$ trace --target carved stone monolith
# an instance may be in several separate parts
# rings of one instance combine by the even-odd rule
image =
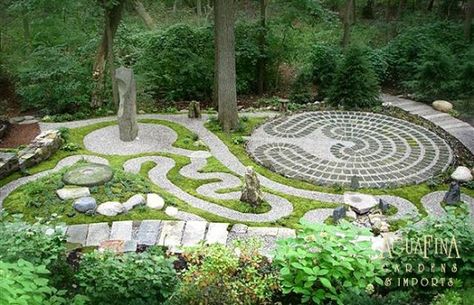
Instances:
[[[129,142],[135,140],[138,134],[137,114],[136,99],[136,86],[132,69],[130,69],[123,67],[121,67],[115,70],[115,76],[117,83],[120,100],[118,114],[118,121],[120,138],[122,141]]]
[[[191,118],[201,118],[201,112],[200,103],[196,101],[191,101],[189,105],[188,112],[188,117]]]
[[[253,168],[249,166],[245,174],[244,179],[244,184],[240,200],[248,203],[255,207],[259,206],[263,201],[263,194],[260,188],[260,183],[256,173]]]

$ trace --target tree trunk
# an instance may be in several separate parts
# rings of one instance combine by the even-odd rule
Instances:
[[[347,0],[343,18],[343,35],[341,43],[343,49],[346,49],[350,42],[351,21],[351,17],[353,4],[353,0]]]
[[[432,11],[434,4],[434,0],[430,0],[428,4],[427,11]]]
[[[107,28],[108,20],[110,20],[110,27],[112,39],[112,42],[121,20],[124,1],[123,0],[115,6],[110,10],[105,10],[105,17],[104,28],[101,40],[101,42],[97,51],[93,68],[93,77],[95,84],[92,94],[91,103],[91,108],[98,108],[102,106],[102,95],[104,88],[104,78],[106,62],[106,57],[108,53],[108,41]]]
[[[474,0],[469,0],[469,1],[466,5],[465,11],[464,30],[464,37],[467,42],[471,42],[471,37],[472,21],[474,14]]]
[[[268,0],[260,0],[260,25],[259,42],[260,56],[257,62],[257,87],[259,95],[263,94],[266,88],[265,80],[266,70],[266,35],[267,33],[266,20]]]
[[[113,103],[115,107],[115,109],[118,109],[119,103],[117,82],[116,81],[115,74],[114,57],[113,44],[112,23],[111,19],[109,14],[106,14],[106,25],[107,47],[107,59],[109,67],[109,71],[111,79],[112,87],[112,91]]]
[[[30,21],[28,16],[26,12],[22,19],[23,24],[23,28],[24,40],[27,46],[28,50],[32,49],[31,48],[31,36],[30,25]]]
[[[143,4],[140,0],[133,0],[133,5],[134,9],[141,19],[142,19],[146,26],[149,30],[153,30],[155,27],[155,22],[145,8]]]
[[[401,16],[405,3],[405,1],[403,0],[399,0],[399,3],[396,16],[396,20],[399,20]]]
[[[234,30],[235,22],[235,5],[233,0],[215,0],[214,12],[215,20],[215,41],[216,55],[217,87],[218,113],[218,118],[224,131],[228,132],[237,127],[238,123],[237,101],[236,90],[235,44],[235,34]]]
[[[202,12],[202,0],[197,0],[196,3],[196,12],[199,17],[201,17],[203,13]]]
[[[357,15],[356,8],[356,0],[353,0],[352,9],[352,16],[351,25],[354,25],[356,21],[356,16],[357,18],[356,13]]]

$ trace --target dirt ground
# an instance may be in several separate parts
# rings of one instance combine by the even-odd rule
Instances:
[[[21,145],[26,145],[30,143],[40,132],[39,123],[29,124],[22,125],[16,124],[12,124],[8,132],[4,138],[0,140],[0,148],[15,148]]]

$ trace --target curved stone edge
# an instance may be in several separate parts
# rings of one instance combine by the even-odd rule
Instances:
[[[424,207],[429,215],[437,217],[444,216],[446,212],[441,205],[443,199],[446,192],[444,191],[436,191],[438,192],[433,192],[426,195],[422,197],[421,202]],[[471,196],[465,194],[461,194],[461,200],[469,206],[469,211],[472,223],[474,223],[474,198],[470,197]]]
[[[109,161],[103,158],[95,156],[89,155],[77,155],[73,156],[67,157],[58,162],[56,166],[52,169],[44,171],[38,173],[33,175],[20,178],[9,183],[5,185],[0,188],[0,208],[2,208],[3,202],[11,193],[19,187],[28,183],[34,181],[47,175],[58,171],[65,167],[70,166],[82,160],[87,160],[85,161],[96,163],[108,165]]]

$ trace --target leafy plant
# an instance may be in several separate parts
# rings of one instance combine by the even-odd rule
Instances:
[[[157,248],[153,248],[141,253],[129,253],[122,255],[115,254],[110,252],[102,252],[95,251],[84,255],[78,272],[76,278],[81,290],[86,296],[90,298],[92,304],[103,305],[113,305],[132,304],[136,305],[155,304],[162,302],[170,296],[177,282],[177,278],[172,264],[172,260],[164,257],[163,251]]]
[[[258,253],[256,244],[252,242],[237,244],[234,251],[224,245],[217,244],[209,245],[203,245],[185,250],[183,255],[188,267],[183,271],[180,285],[168,304],[201,304],[230,305],[239,304],[246,305],[273,304],[271,300],[274,292],[278,291],[278,283],[276,274],[267,260]]]
[[[462,299],[460,295],[460,294],[455,291],[450,290],[442,294],[437,295],[432,302],[431,305],[461,305],[462,303]]]
[[[279,242],[274,262],[279,267],[282,289],[284,294],[292,293],[301,296],[302,303],[314,302],[318,305],[331,300],[342,305],[345,298],[353,293],[358,294],[369,288],[373,289],[375,284],[384,284],[380,277],[383,273],[383,263],[381,259],[373,259],[378,254],[371,249],[371,242],[360,238],[364,236],[370,236],[370,231],[358,228],[343,220],[339,226],[333,226],[322,224],[313,224],[303,223],[303,228],[296,237],[283,240]]]
[[[379,97],[379,86],[377,78],[374,71],[365,54],[363,49],[355,46],[348,50],[342,63],[338,68],[334,82],[328,96],[330,103],[334,105],[340,105],[349,108],[370,108],[381,104]]]
[[[10,305],[55,305],[66,304],[66,300],[64,297],[65,291],[58,291],[54,288],[49,286],[48,276],[50,273],[44,265],[35,266],[30,262],[21,259],[13,263],[7,263],[0,260],[0,304]]]

